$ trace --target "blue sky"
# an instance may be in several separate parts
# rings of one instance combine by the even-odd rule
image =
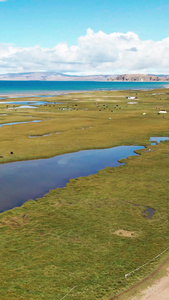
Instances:
[[[127,32],[132,32],[137,35],[141,41],[151,40],[157,42],[169,37],[169,0],[124,0],[86,0],[84,1],[74,0],[8,0],[4,1],[0,0],[0,26],[1,30],[0,37],[0,45],[11,44],[15,47],[28,48],[40,45],[42,51],[46,48],[51,49],[63,41],[68,47],[73,46],[77,46],[79,37],[85,36],[88,28],[92,29],[94,33],[101,31],[108,35],[115,33],[127,34]],[[3,67],[5,65],[3,58]],[[48,67],[44,67],[46,71]],[[0,68],[0,73],[2,72]]]
[[[0,13],[1,43],[13,43],[18,46],[32,46],[36,44],[46,47],[52,47],[57,43],[63,41],[67,41],[69,45],[74,44],[79,36],[84,35],[88,27],[96,31],[101,30],[107,33],[116,32],[121,32],[125,33],[131,31],[137,33],[141,39],[150,39],[157,40],[165,38],[169,35],[169,0],[158,0],[124,0],[87,0],[83,1],[75,0],[8,0],[0,3]]]

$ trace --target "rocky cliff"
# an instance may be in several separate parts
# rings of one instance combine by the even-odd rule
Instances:
[[[157,75],[152,75],[136,74],[125,74],[121,75],[118,75],[114,77],[113,75],[113,77],[108,79],[110,81],[137,81],[141,82],[142,81],[144,82],[149,81],[147,82],[152,81],[161,81],[166,82],[164,81],[169,81],[169,76]]]

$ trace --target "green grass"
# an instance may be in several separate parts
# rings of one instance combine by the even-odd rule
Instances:
[[[0,153],[3,157],[2,162],[30,159],[45,157],[49,157],[64,153],[77,151],[84,149],[112,147],[112,146],[137,143],[138,144],[147,144],[150,135],[154,135],[158,133],[166,134],[168,121],[168,115],[162,116],[158,116],[156,108],[168,109],[169,105],[166,99],[167,95],[159,95],[163,97],[161,101],[156,96],[152,96],[153,91],[149,92],[137,92],[139,105],[127,105],[126,96],[134,93],[123,91],[121,92],[94,92],[87,94],[72,94],[51,98],[51,101],[62,101],[64,104],[41,106],[33,110],[24,109],[12,110],[6,109],[6,105],[1,105],[0,113],[8,113],[8,116],[0,116],[0,123],[21,121],[42,120],[42,122],[36,124],[32,123],[16,125],[11,128],[10,126],[4,126],[0,128],[0,137],[1,149]],[[48,137],[29,138],[29,135],[42,135],[50,133]],[[67,106],[73,110],[63,111],[58,109]],[[11,157],[10,153],[11,151],[15,154]],[[143,117],[143,112],[148,113]]]
[[[77,102],[78,111],[61,111],[56,107],[40,107],[35,111],[20,111],[12,112],[4,118],[7,122],[14,120],[44,119],[42,123],[17,125],[13,127],[8,126],[0,128],[1,154],[5,156],[1,161],[7,161],[45,157],[85,149],[108,147],[125,144],[146,145],[154,151],[148,152],[146,148],[137,152],[142,155],[128,158],[126,164],[116,168],[107,168],[94,175],[70,180],[65,188],[52,190],[41,199],[34,201],[29,201],[22,206],[1,214],[0,221],[1,245],[0,243],[1,263],[0,273],[1,279],[0,292],[2,299],[55,299],[60,300],[75,287],[66,298],[70,300],[84,300],[109,299],[119,292],[126,289],[151,272],[158,264],[161,258],[126,279],[124,275],[150,260],[169,246],[169,178],[168,174],[169,162],[169,143],[165,142],[151,147],[148,140],[150,136],[168,135],[168,114],[164,117],[158,116],[156,106],[161,107],[167,110],[169,105],[165,95],[151,95],[154,91],[138,92],[139,104],[135,105],[126,105],[126,96],[134,92],[93,92],[88,95],[80,94],[60,96],[58,101],[63,100],[62,108],[68,101],[71,108]],[[147,218],[142,214],[146,205],[155,209],[155,213],[152,219]],[[120,229],[135,232],[132,238],[116,235],[115,231]],[[47,137],[28,138],[29,135],[36,134],[54,133]],[[115,104],[120,105],[121,109],[114,108],[113,112],[109,111]],[[9,154],[10,149],[14,151],[14,155]],[[62,132],[56,136],[54,132]],[[1,107],[1,112],[7,110]],[[143,111],[148,113],[143,117]],[[78,101],[71,100],[78,97]],[[97,107],[98,101],[101,109]]]

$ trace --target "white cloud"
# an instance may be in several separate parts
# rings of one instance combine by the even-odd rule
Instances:
[[[66,43],[60,43],[52,48],[43,48],[37,45],[33,47],[20,48],[10,44],[0,44],[0,73],[38,71],[54,71],[63,72],[71,74],[79,74],[83,75],[88,74],[108,74],[131,73],[158,73],[169,74],[169,60],[168,56],[169,50],[169,37],[160,41],[146,40],[140,40],[137,34],[132,32],[124,33],[116,33],[107,34],[101,31],[95,33],[92,29],[88,29],[86,35],[79,37],[77,44],[69,47]]]

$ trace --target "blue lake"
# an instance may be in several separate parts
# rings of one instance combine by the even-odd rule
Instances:
[[[60,155],[52,158],[17,162],[2,164],[0,164],[0,212],[22,205],[25,202],[30,199],[35,199],[41,197],[51,189],[59,187],[63,187],[68,183],[69,179],[78,177],[91,175],[108,166],[116,167],[122,164],[117,161],[123,158],[127,158],[129,156],[136,155],[134,151],[145,148],[142,146],[121,146],[108,149],[86,150],[68,154]]]
[[[6,94],[17,94],[26,93],[24,94],[42,93],[40,94],[47,93],[54,94],[57,92],[62,92],[83,91],[107,90],[124,90],[137,89],[135,90],[142,89],[151,89],[162,88],[168,84],[168,82],[112,82],[104,81],[106,82],[88,81],[0,81],[0,95],[4,96]]]

